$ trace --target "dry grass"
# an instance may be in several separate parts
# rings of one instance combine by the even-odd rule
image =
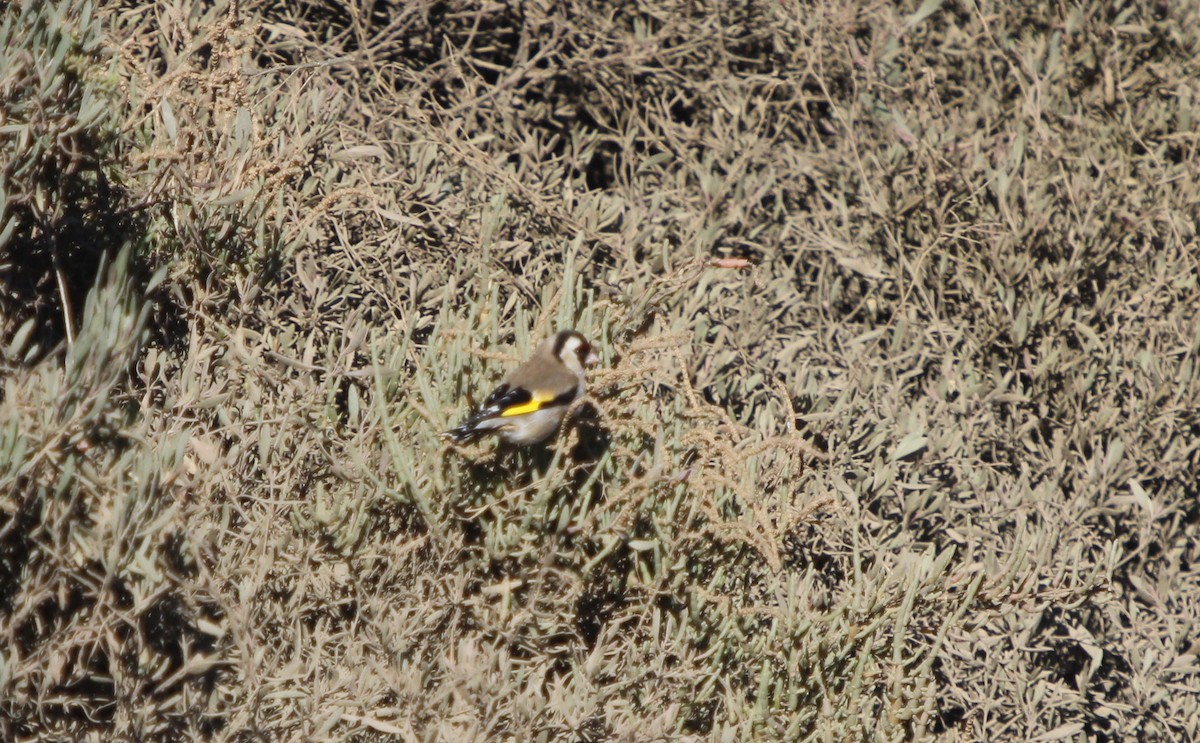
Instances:
[[[1200,618],[1200,423],[1197,99],[1200,22],[1193,3],[581,3],[143,3],[23,2],[0,9],[0,684],[0,732],[5,740],[1008,740],[1200,738],[1195,628]],[[453,449],[437,437],[542,337],[575,326],[599,344],[605,360],[573,425],[545,451],[503,453],[488,444]]]

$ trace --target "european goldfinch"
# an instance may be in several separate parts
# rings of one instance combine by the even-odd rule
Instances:
[[[493,432],[510,444],[521,446],[536,444],[549,438],[558,428],[571,404],[585,393],[585,367],[599,361],[589,342],[575,330],[563,330],[543,341],[537,348],[530,359],[514,369],[486,399],[481,407],[459,426],[446,432],[445,436],[458,444]]]

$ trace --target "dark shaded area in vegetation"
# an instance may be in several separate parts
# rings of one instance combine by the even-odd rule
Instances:
[[[1182,740],[1200,737],[1195,687],[1200,451],[1196,111],[1200,20],[1192,3],[691,3],[243,2],[46,6],[28,0],[0,8],[0,738],[721,740],[1032,739],[1050,735]],[[450,447],[437,436],[546,334],[577,327],[603,351],[586,403],[546,449]]]

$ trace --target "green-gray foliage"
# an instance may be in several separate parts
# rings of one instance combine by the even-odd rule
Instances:
[[[119,221],[111,213],[115,200],[97,164],[109,147],[116,125],[111,98],[113,81],[102,56],[103,31],[92,4],[65,0],[57,5],[28,1],[6,4],[0,24],[0,338],[9,338],[25,323],[30,353],[35,356],[58,335],[71,335],[79,319],[77,310],[95,274],[105,242],[113,241],[112,252],[120,247]]]
[[[83,93],[36,107],[5,94],[4,111],[69,110],[96,95],[109,103],[84,127],[102,177],[120,185],[115,210],[138,215],[121,258],[110,248],[71,339],[41,331],[45,316],[5,304],[0,546],[0,693],[6,737],[383,740],[990,740],[1196,737],[1200,406],[1195,97],[1200,26],[1191,3],[891,3],[378,4],[136,2],[104,9],[103,38],[88,5],[68,0],[59,8],[5,10],[8,60],[45,41],[56,22]],[[497,453],[490,444],[454,449],[438,437],[547,333],[576,326],[603,349],[589,404],[546,452]],[[6,219],[36,239],[47,222],[11,222],[49,180],[21,168],[54,155],[5,134]],[[34,295],[53,309],[64,292],[36,281]],[[62,208],[62,192],[49,190],[44,213]]]

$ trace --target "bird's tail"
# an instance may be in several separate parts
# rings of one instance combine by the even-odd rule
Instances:
[[[467,443],[476,440],[481,437],[484,432],[472,425],[468,422],[442,433],[442,438],[446,439],[456,444]]]
[[[494,409],[479,410],[458,426],[443,433],[443,437],[457,444],[472,442],[479,439],[494,429],[504,425],[503,419],[496,417]]]

